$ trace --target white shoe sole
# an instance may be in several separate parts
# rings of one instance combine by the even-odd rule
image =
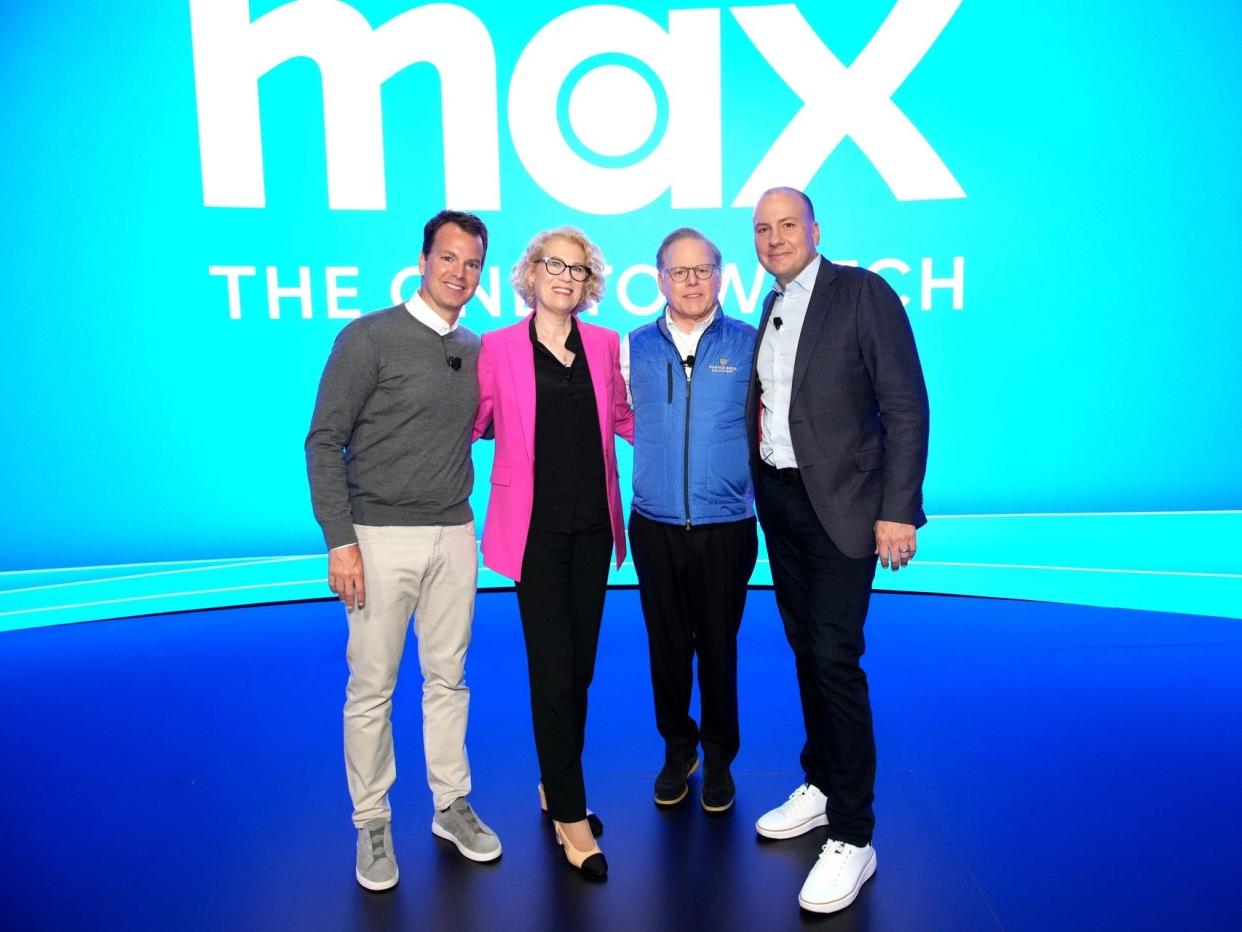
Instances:
[[[876,858],[873,851],[871,858],[859,877],[858,881],[852,889],[837,899],[821,902],[809,901],[800,894],[798,900],[802,909],[817,913],[830,913],[842,910],[852,904],[858,895],[863,885],[874,875],[876,868]]]
[[[683,801],[688,796],[688,785],[683,785],[683,789],[678,797],[670,799],[657,797],[653,797],[654,802],[657,806],[666,807],[671,807],[676,805]]]
[[[755,826],[757,833],[764,837],[772,839],[787,839],[802,835],[818,827],[825,826],[829,824],[826,814],[820,814],[788,828],[775,829],[765,828],[757,822]]]
[[[391,889],[397,885],[399,878],[399,869],[395,871],[394,876],[390,881],[378,882],[368,880],[364,878],[361,872],[356,869],[356,880],[359,885],[368,890],[376,892]]]
[[[499,843],[495,852],[487,853],[476,853],[463,846],[451,833],[441,827],[433,820],[431,826],[431,830],[434,835],[453,844],[462,856],[473,861],[483,863],[498,859],[502,853],[502,848]]]
[[[680,795],[673,799],[661,798],[657,796],[652,796],[656,805],[664,807],[670,807],[678,804],[684,800],[688,794],[688,782],[683,782],[683,787]],[[694,762],[686,774],[686,781],[699,770],[700,761],[696,754]]]

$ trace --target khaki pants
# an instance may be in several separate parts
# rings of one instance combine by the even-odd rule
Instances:
[[[424,748],[428,782],[436,809],[442,809],[471,791],[470,771],[465,745],[469,696],[464,674],[465,658],[470,639],[477,574],[477,554],[474,523],[457,526],[355,526],[364,566],[365,608],[347,608],[349,630],[347,660],[350,672],[344,710],[344,737],[347,780],[354,805],[353,820],[356,827],[374,819],[391,819],[388,792],[396,778],[390,707],[412,615],[423,681],[422,698]]]

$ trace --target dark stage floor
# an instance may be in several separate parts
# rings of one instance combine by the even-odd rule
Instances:
[[[401,884],[389,894],[367,894],[353,880],[353,843],[340,749],[344,628],[339,606],[323,603],[237,609],[0,634],[2,847],[0,925],[4,930],[779,929],[811,924],[844,930],[1242,929],[1238,788],[1242,772],[1242,624],[1229,620],[946,597],[877,595],[868,627],[868,654],[880,755],[876,876],[850,910],[829,918],[800,913],[795,896],[823,841],[819,832],[787,842],[758,842],[752,820],[795,788],[801,725],[790,658],[769,591],[753,591],[741,638],[743,748],[734,770],[739,791],[734,812],[710,818],[694,804],[657,812],[649,793],[662,753],[653,725],[643,629],[633,591],[610,593],[590,717],[586,764],[590,802],[606,822],[607,885],[590,886],[564,864],[537,807],[523,652],[513,593],[481,594],[469,672],[473,690],[470,740],[477,810],[501,835],[506,854],[495,865],[474,865],[432,835],[420,744],[418,673],[413,649],[396,699],[400,779],[393,793]]]

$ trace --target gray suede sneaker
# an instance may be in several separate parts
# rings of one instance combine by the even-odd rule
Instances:
[[[358,832],[356,870],[356,880],[365,890],[380,891],[390,889],[398,883],[399,874],[393,850],[390,822],[378,819],[367,822]]]
[[[477,862],[488,862],[500,857],[502,850],[498,837],[488,826],[479,819],[466,799],[458,798],[447,809],[436,812],[431,826],[432,834],[453,843],[464,857]]]

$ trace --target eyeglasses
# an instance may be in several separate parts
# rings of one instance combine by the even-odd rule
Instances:
[[[558,276],[568,268],[571,277],[574,281],[585,282],[593,273],[589,267],[577,264],[571,265],[556,257],[543,257],[537,261],[543,263],[549,275]]]
[[[716,265],[705,264],[691,267],[672,267],[664,269],[664,273],[673,281],[679,283],[685,281],[692,270],[698,280],[704,280],[710,278],[717,270]]]

